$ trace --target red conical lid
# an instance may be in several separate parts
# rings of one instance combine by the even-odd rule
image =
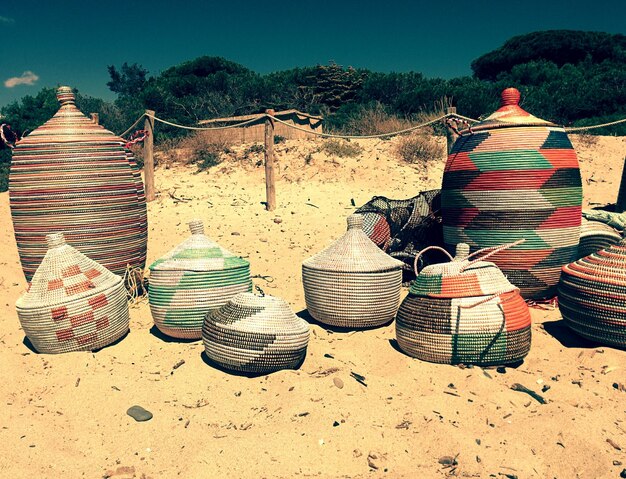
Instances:
[[[507,88],[502,91],[500,108],[482,121],[472,126],[472,131],[476,131],[495,128],[523,126],[549,126],[554,127],[558,125],[536,117],[523,109],[519,105],[521,94],[516,88]]]

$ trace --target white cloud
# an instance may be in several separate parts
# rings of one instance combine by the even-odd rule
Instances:
[[[34,85],[40,77],[31,71],[25,71],[21,76],[8,78],[4,83],[5,87],[12,88],[16,86],[21,84],[26,85]]]
[[[15,23],[15,20],[12,18],[1,16],[0,17],[0,23]]]

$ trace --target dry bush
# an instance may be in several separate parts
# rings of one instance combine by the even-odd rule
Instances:
[[[399,118],[397,116],[388,114],[381,103],[376,103],[370,107],[363,107],[357,115],[349,119],[345,125],[344,129],[354,135],[371,135],[389,133],[405,129],[410,127],[412,123],[408,120]]]
[[[215,132],[208,134],[204,132],[197,132],[182,139],[179,143],[179,148],[187,150],[188,154],[187,163],[198,165],[198,171],[203,171],[220,163],[222,153],[230,153],[229,142],[226,138],[215,134]]]
[[[598,136],[585,131],[584,131],[576,135],[571,136],[573,143],[582,147],[588,148],[597,145],[599,139]]]
[[[330,156],[336,156],[341,158],[348,157],[356,157],[362,153],[363,149],[360,145],[344,140],[335,140],[331,139],[324,142],[322,146],[321,145],[321,150]]]
[[[397,142],[394,151],[398,158],[411,164],[425,164],[442,158],[444,154],[443,146],[436,140],[434,136],[423,131],[418,131],[406,136],[400,137]]]

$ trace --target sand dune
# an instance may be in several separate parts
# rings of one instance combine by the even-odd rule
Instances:
[[[584,342],[563,326],[558,310],[532,309],[533,343],[529,356],[518,369],[490,370],[430,364],[405,356],[394,347],[394,325],[362,332],[338,333],[313,324],[307,358],[300,369],[253,378],[230,375],[206,365],[201,342],[173,342],[151,332],[152,321],[146,299],[131,306],[131,332],[120,343],[96,353],[77,353],[55,356],[35,354],[25,344],[13,304],[26,287],[19,262],[11,224],[7,192],[0,195],[1,238],[0,263],[1,316],[0,331],[0,372],[4,384],[0,393],[0,476],[16,479],[38,477],[135,478],[258,477],[418,477],[617,478],[626,465],[626,392],[613,388],[614,383],[626,384],[626,352]],[[346,216],[376,194],[401,199],[440,186],[444,159],[425,168],[398,162],[391,153],[394,141],[372,140],[360,142],[365,151],[356,158],[335,158],[316,152],[321,141],[294,140],[277,145],[277,211],[264,211],[264,177],[260,153],[243,160],[228,158],[215,168],[195,175],[195,166],[160,166],[156,172],[157,200],[149,204],[148,265],[187,237],[187,220],[203,218],[207,234],[229,250],[248,257],[256,283],[268,293],[285,298],[297,313],[305,308],[300,273],[301,262],[344,232]],[[600,137],[595,143],[573,136],[581,164],[586,204],[615,202],[626,151],[626,138]],[[125,412],[136,403],[155,414],[151,421],[137,424]],[[542,393],[549,402],[543,406],[525,394],[509,389],[516,382]],[[361,385],[350,376],[351,371],[363,375],[367,386]],[[337,388],[333,378],[341,378],[345,387]]]

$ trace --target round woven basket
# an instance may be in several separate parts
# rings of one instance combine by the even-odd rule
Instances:
[[[605,223],[598,221],[590,221],[584,218],[582,219],[581,232],[578,253],[578,258],[582,258],[619,242],[622,238],[621,234],[615,229]]]
[[[182,339],[201,339],[204,316],[208,311],[219,308],[234,295],[251,290],[250,266],[249,262],[219,246],[205,235],[202,220],[193,220],[189,224],[192,235],[160,259],[156,261],[150,266],[149,288],[149,303],[154,322],[158,329],[169,336]]]
[[[483,121],[462,133],[451,150],[444,172],[442,190],[442,213],[445,245],[450,252],[458,242],[468,243],[473,250],[490,247],[524,238],[525,242],[492,258],[511,282],[520,288],[523,297],[540,299],[554,296],[562,266],[576,259],[580,233],[582,194],[581,178],[576,154],[568,137],[563,128],[531,115],[519,107],[520,92],[513,88],[503,90],[501,108]]]
[[[147,222],[144,190],[139,171],[132,154],[124,147],[125,141],[83,115],[74,104],[74,95],[70,87],[60,87],[56,93],[61,107],[54,117],[19,141],[13,150],[9,179],[10,205],[19,255],[26,278],[29,282],[47,251],[45,235],[63,230],[68,242],[84,254],[113,272],[123,276],[127,267],[143,269],[145,265],[147,240]]]
[[[380,250],[367,236],[362,230],[363,216],[354,214],[348,218],[348,229],[345,235],[334,242],[324,250],[303,262],[302,271],[306,305],[311,316],[319,322],[335,326],[351,328],[363,328],[383,325],[393,319],[399,303],[402,278],[402,262],[392,258]]]
[[[510,283],[494,263],[483,261],[487,256],[473,260],[468,260],[469,246],[465,244],[458,244],[456,257],[451,262],[427,266],[417,276],[399,309],[396,318],[396,334],[399,347],[409,355],[425,361],[448,364],[466,364],[489,365],[506,364],[520,361],[529,353],[531,341],[531,323],[529,310],[518,289]]]
[[[306,322],[295,315],[286,302],[280,298],[269,296],[257,296],[251,293],[240,293],[227,301],[225,305],[208,313],[205,320],[202,333],[206,354],[213,361],[225,369],[248,373],[267,373],[283,369],[293,369],[298,367],[304,359],[309,338],[309,328]]]
[[[18,299],[16,306],[18,317],[26,335],[39,353],[59,353],[99,349],[114,342],[123,336],[129,330],[129,314],[126,289],[121,278],[87,257],[71,246],[66,244],[63,234],[49,234],[47,238],[49,249],[33,277],[28,291]]]
[[[559,308],[566,323],[573,331],[588,339],[601,343],[626,349],[626,239],[619,243],[585,257],[564,267],[558,289]]]

